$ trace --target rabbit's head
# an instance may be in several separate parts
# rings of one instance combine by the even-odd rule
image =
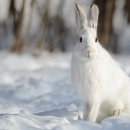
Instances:
[[[93,4],[90,8],[88,12],[87,17],[85,13],[85,12],[81,6],[77,4],[75,4],[76,20],[77,23],[79,27],[80,31],[80,42],[81,42],[86,45],[89,45],[94,43],[97,42],[97,30],[98,18],[99,10],[97,6],[98,5]]]

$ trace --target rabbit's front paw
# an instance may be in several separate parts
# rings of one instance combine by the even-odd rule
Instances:
[[[119,115],[125,111],[125,109],[117,109],[113,111],[113,116],[115,116]]]
[[[121,109],[116,109],[118,110],[114,110],[113,113],[114,116],[120,115],[121,111]]]

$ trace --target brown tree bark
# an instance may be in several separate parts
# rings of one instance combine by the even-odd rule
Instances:
[[[23,24],[24,14],[25,0],[23,0],[22,7],[21,9],[18,13],[18,17],[17,22],[15,26],[16,26],[16,29],[14,41],[13,45],[11,49],[12,52],[18,52],[22,50],[23,46],[24,43],[22,43],[21,38],[22,26]]]
[[[37,6],[39,15],[40,17],[39,32],[37,36],[35,42],[34,40],[34,44],[35,44],[37,48],[42,49],[44,48],[43,41],[45,42],[45,40],[48,34],[48,30],[49,24],[48,26],[49,20],[49,11],[51,0],[46,0],[45,4],[43,4],[43,8],[42,9],[40,8],[39,7],[38,1],[36,1]],[[53,50],[53,46],[51,46],[52,48],[51,49]]]
[[[30,7],[30,12],[28,25],[26,30],[27,30],[25,38],[25,44],[26,48],[29,42],[30,32],[31,34],[32,28],[32,24],[33,12],[35,4],[37,0],[31,0]]]
[[[98,5],[99,7],[100,12],[99,16],[98,31],[98,38],[101,44],[105,47],[109,46],[108,45],[109,40],[111,32],[112,32],[112,26],[113,14],[115,6],[115,0],[94,0],[94,3]]]
[[[9,17],[12,19],[13,23],[13,32],[15,35],[16,31],[16,23],[17,25],[16,18],[16,14],[17,12],[15,8],[15,0],[10,0],[9,11]]]
[[[127,15],[127,20],[129,24],[130,22],[130,0],[125,0],[125,5],[124,10]]]
[[[54,48],[58,48],[62,51],[65,51],[64,34],[65,32],[65,24],[62,16],[63,12],[64,5],[65,1],[63,0],[59,1],[59,3],[57,7],[57,14],[55,16],[51,17],[49,15],[49,9],[51,2],[51,0],[46,0],[46,2],[43,9],[43,11],[44,12],[40,11],[41,18],[40,31],[39,30],[40,34],[40,36],[39,34],[36,44],[37,42],[37,45],[43,44],[40,42],[44,41],[45,42],[44,47],[45,47],[51,52],[52,52],[56,49]]]

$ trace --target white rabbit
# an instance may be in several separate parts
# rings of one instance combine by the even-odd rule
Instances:
[[[76,44],[72,57],[71,66],[71,73],[73,86],[75,87],[82,100],[84,104],[83,118],[90,121],[99,122],[105,118],[109,116],[122,114],[123,113],[129,113],[130,111],[130,81],[129,77],[125,74],[118,64],[112,58],[105,49],[101,46],[97,40],[97,27],[99,10],[97,6],[94,4],[90,9],[88,13],[87,18],[83,9],[80,5],[76,4],[75,8],[76,10],[76,20],[79,26],[81,36],[80,41],[80,42]]]

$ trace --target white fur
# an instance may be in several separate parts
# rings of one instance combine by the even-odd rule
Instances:
[[[124,112],[128,112],[129,114],[130,108],[130,80],[128,76],[124,73],[120,67],[112,58],[105,49],[103,49],[101,45],[97,42],[95,42],[96,34],[97,29],[87,24],[82,24],[85,26],[82,28],[80,28],[82,33],[81,34],[83,38],[83,42],[79,43],[75,46],[73,54],[71,63],[72,79],[73,86],[75,87],[82,100],[84,104],[84,109],[83,118],[87,120],[100,122],[103,119],[109,116],[120,114]],[[85,19],[85,21],[81,21],[86,23],[90,22],[89,19]],[[82,8],[80,7],[82,6],[76,5],[79,10],[77,11],[81,11],[78,7]],[[121,113],[116,113],[119,109]],[[80,18],[82,16],[79,16],[79,20]]]

